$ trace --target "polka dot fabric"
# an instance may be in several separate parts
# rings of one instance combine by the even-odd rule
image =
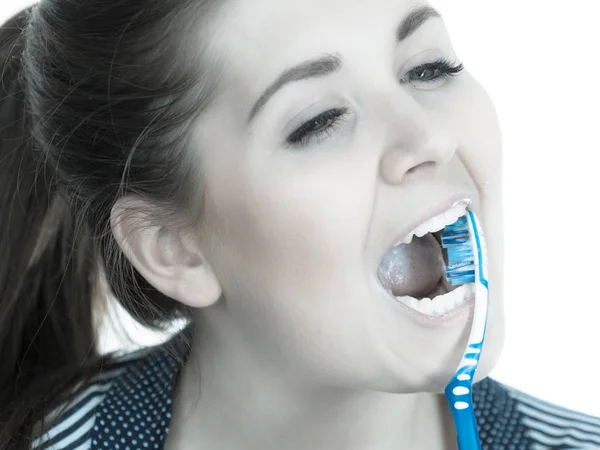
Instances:
[[[479,432],[480,440],[483,449],[504,450],[529,450],[531,443],[525,435],[526,429],[522,422],[522,414],[516,409],[517,403],[500,384],[487,378],[473,386],[473,400],[475,407],[475,414]]]
[[[187,355],[181,352],[173,351],[174,345],[166,345],[151,352],[145,357],[133,362],[114,384],[99,407],[91,436],[91,449],[114,450],[154,450],[163,449],[168,432],[171,418],[172,397],[180,365]]]

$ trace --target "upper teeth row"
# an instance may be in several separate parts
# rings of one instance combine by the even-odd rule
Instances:
[[[399,243],[396,245],[403,244],[409,244],[412,240],[414,236],[421,237],[428,233],[434,233],[441,230],[447,226],[456,222],[458,218],[465,215],[468,204],[467,202],[461,202],[456,204],[450,209],[424,222],[412,231]]]

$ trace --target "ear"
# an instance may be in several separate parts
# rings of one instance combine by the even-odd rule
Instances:
[[[112,209],[110,218],[112,233],[124,254],[143,277],[155,288],[165,295],[186,305],[198,308],[212,305],[221,297],[222,288],[213,271],[204,258],[200,250],[191,244],[185,244],[180,232],[160,225],[153,225],[145,212],[150,208],[140,200],[129,198],[118,199]]]

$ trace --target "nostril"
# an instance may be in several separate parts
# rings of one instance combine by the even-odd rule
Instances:
[[[431,171],[435,168],[436,164],[436,163],[432,161],[428,161],[419,164],[409,169],[406,173],[407,175],[411,175],[416,172],[426,172]]]

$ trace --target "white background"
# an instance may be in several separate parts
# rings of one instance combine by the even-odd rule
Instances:
[[[503,355],[492,377],[549,401],[600,417],[599,363],[600,325],[600,296],[596,282],[600,280],[600,240],[597,226],[599,222],[600,146],[598,132],[600,128],[600,82],[598,78],[600,51],[600,4],[595,1],[554,2],[511,0],[437,0],[431,2],[444,16],[456,49],[462,61],[488,90],[496,105],[503,129],[505,156],[506,286],[507,339]],[[127,321],[125,327],[138,343],[157,342],[158,338]],[[107,349],[130,346],[110,328],[103,333],[103,346]],[[13,0],[10,5],[0,4],[0,19],[4,19],[33,2]]]

